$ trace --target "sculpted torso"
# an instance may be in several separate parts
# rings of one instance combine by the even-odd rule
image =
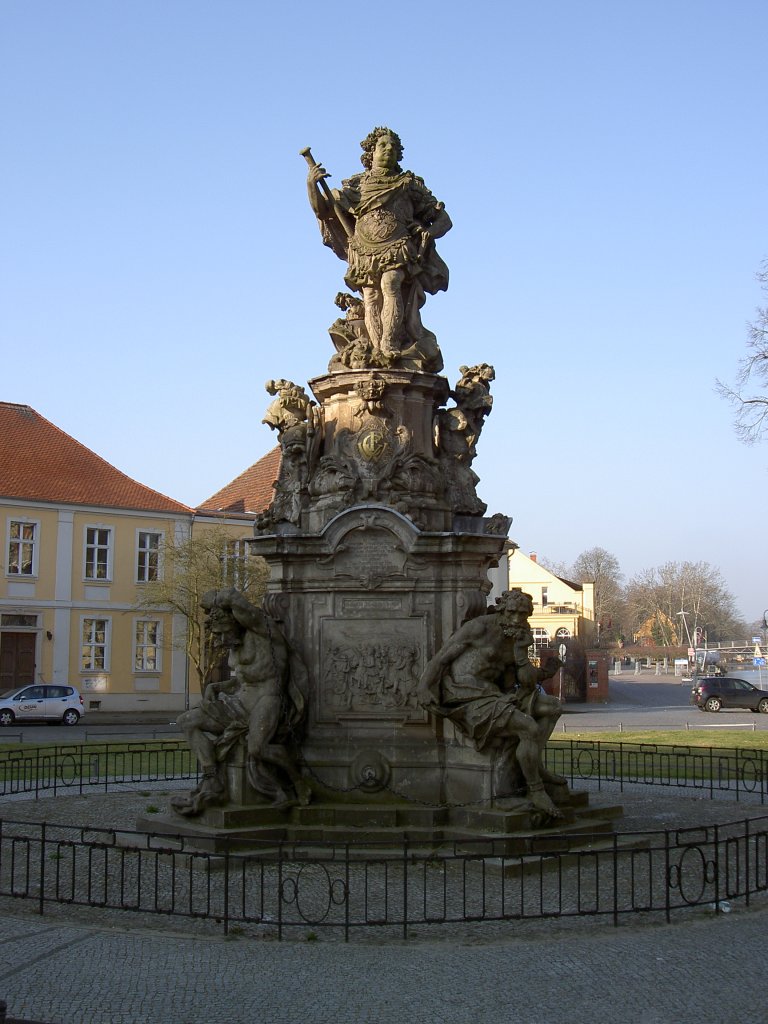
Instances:
[[[458,645],[466,645],[463,651],[458,649],[455,657],[450,663],[443,679],[443,685],[446,690],[445,698],[449,700],[461,696],[461,691],[487,690],[498,693],[504,673],[515,666],[515,646],[512,640],[505,637],[498,616],[489,616],[469,623],[455,634],[453,641]]]
[[[267,638],[259,636],[251,631],[246,631],[241,642],[231,647],[228,662],[234,680],[242,685],[237,695],[242,704],[249,709],[259,700],[267,696],[279,696],[286,666],[287,656],[284,646],[275,639],[271,645]]]

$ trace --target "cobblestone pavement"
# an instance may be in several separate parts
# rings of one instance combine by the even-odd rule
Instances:
[[[0,998],[7,999],[9,1015],[56,1024],[240,1024],[330,1024],[486,1024],[561,1024],[721,1024],[763,1022],[768,1018],[768,1000],[760,965],[768,921],[768,906],[759,902],[748,909],[740,902],[726,915],[698,909],[666,925],[657,919],[624,919],[617,929],[606,920],[534,921],[436,933],[417,928],[411,943],[381,936],[373,930],[350,944],[297,932],[281,944],[269,938],[196,934],[175,922],[145,928],[121,912],[86,911],[75,920],[63,911],[38,917],[29,905],[14,903],[0,911]],[[622,828],[666,827],[746,817],[745,806],[654,794],[620,796],[627,812]],[[9,818],[66,820],[118,828],[148,802],[145,794],[123,794],[58,799],[55,816],[49,801],[16,803],[3,809]],[[759,815],[766,809],[752,806],[748,813]],[[617,802],[617,794],[599,798]]]
[[[768,923],[768,911],[742,911],[670,925],[645,925],[578,932],[510,927],[506,936],[490,942],[352,944],[205,939],[122,928],[103,930],[5,914],[0,917],[0,987],[11,1015],[58,1024],[172,1024],[261,1022],[284,1024],[369,1024],[474,1024],[518,1022],[522,1024],[621,1022],[628,1024],[764,1024],[767,1014],[763,971],[744,969],[750,957],[759,959]]]

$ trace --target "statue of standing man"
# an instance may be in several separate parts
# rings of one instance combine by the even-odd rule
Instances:
[[[373,352],[395,363],[400,356],[417,360],[430,372],[438,372],[443,366],[434,334],[423,327],[419,314],[427,293],[433,294],[448,287],[448,269],[433,244],[453,226],[449,216],[418,176],[400,167],[403,149],[399,136],[388,128],[378,126],[361,142],[364,172],[343,181],[341,190],[330,190],[325,181],[328,175],[324,167],[314,163],[309,150],[302,151],[310,165],[308,180],[309,201],[318,220],[324,243],[349,264],[345,279],[348,286],[363,295],[365,329]]]

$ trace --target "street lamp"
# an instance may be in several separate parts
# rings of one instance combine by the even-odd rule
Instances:
[[[696,655],[695,639],[692,641],[686,617],[687,613],[681,606],[681,610],[676,614],[682,617],[683,626],[687,635],[689,650],[693,649],[693,660],[694,662],[692,675],[694,680],[696,679],[698,669],[698,665]],[[694,639],[696,635],[696,631],[694,629]]]

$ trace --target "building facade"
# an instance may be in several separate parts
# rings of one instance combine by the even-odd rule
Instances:
[[[527,556],[518,548],[513,548],[508,554],[508,582],[510,588],[520,588],[532,597],[534,610],[530,622],[534,637],[534,646],[537,651],[546,648],[557,648],[561,642],[577,638],[585,648],[592,647],[596,640],[596,630],[594,606],[594,583],[576,583],[558,576],[538,563],[535,552]]]
[[[82,693],[86,711],[182,710],[199,691],[196,673],[191,673],[185,649],[186,618],[168,606],[148,607],[143,595],[165,572],[163,552],[169,540],[177,543],[215,526],[226,530],[229,539],[222,554],[222,563],[239,558],[241,539],[252,535],[252,517],[219,515],[207,510],[194,510],[131,479],[24,404],[0,403],[0,536],[3,540],[3,562],[0,574],[0,686],[3,691],[32,682],[75,685]]]

